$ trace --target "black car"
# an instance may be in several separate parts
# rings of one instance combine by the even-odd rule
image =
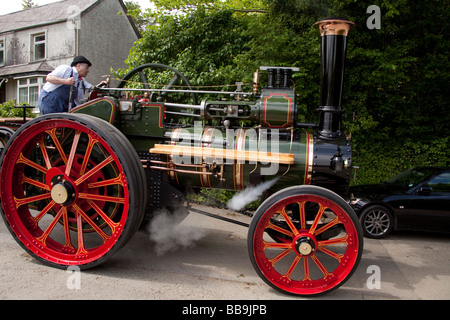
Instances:
[[[405,171],[388,181],[380,184],[354,186],[350,188],[350,198],[349,202],[359,217],[365,236],[372,238],[384,238],[393,230],[412,230],[450,232],[450,168],[424,167],[417,167]]]

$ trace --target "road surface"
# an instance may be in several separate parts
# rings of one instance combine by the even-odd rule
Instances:
[[[161,232],[167,236],[163,241],[172,245],[165,247],[151,239],[148,233],[141,231],[123,248],[102,266],[79,273],[47,267],[30,257],[13,239],[0,218],[0,299],[94,299],[204,300],[295,300],[304,299],[283,294],[269,287],[257,276],[248,257],[246,241],[248,228],[194,213],[191,213],[177,228]],[[346,299],[357,300],[394,299],[405,300],[428,299],[450,299],[450,251],[448,247],[450,235],[403,232],[394,234],[384,240],[365,239],[363,256],[360,265],[352,277],[340,288],[326,295],[307,299]],[[198,208],[250,223],[251,218],[204,206]]]

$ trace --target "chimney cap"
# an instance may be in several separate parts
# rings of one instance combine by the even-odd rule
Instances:
[[[315,23],[314,26],[318,28],[321,33],[321,36],[332,35],[342,35],[347,36],[349,31],[355,24],[355,23],[345,18],[329,17],[330,18],[325,18]]]

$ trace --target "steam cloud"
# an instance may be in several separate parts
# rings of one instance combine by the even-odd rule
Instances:
[[[273,186],[278,180],[278,178],[272,180],[264,182],[256,186],[251,186],[247,188],[243,191],[236,194],[227,202],[227,207],[233,210],[237,211],[242,210],[245,206],[253,201],[257,200],[263,192]]]
[[[148,228],[150,234],[150,238],[155,244],[154,248],[158,256],[164,255],[166,253],[175,251],[181,248],[184,249],[194,246],[196,241],[200,240],[204,235],[204,233],[195,228],[184,225],[180,225],[180,219],[178,213],[170,213],[165,210],[158,212],[152,220]]]
[[[194,246],[196,241],[197,241],[204,237],[204,233],[199,229],[184,225],[180,225],[180,215],[183,214],[171,213],[164,210],[157,212],[148,227],[148,231],[150,234],[150,240],[154,242],[155,244],[154,248],[158,256],[175,251],[181,248],[184,249]],[[242,209],[251,202],[257,200],[262,193],[274,185],[278,180],[278,178],[262,183],[256,186],[247,187],[244,191],[238,193],[231,199],[227,202],[227,207],[233,210],[238,211]]]

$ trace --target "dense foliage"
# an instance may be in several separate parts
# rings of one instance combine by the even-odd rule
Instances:
[[[11,100],[4,103],[0,104],[0,118],[15,118],[19,117],[19,118],[23,117],[23,108],[15,108],[16,104],[14,100]],[[36,114],[32,112],[32,110],[28,108],[27,110],[26,108],[26,117],[29,118],[35,118]]]
[[[134,45],[127,62],[131,68],[147,62],[157,62],[170,65],[180,70],[195,85],[233,84],[238,81],[250,83],[254,71],[261,65],[297,66],[301,69],[294,79],[298,97],[300,121],[316,121],[319,98],[319,34],[312,25],[321,18],[332,16],[346,17],[357,24],[350,33],[343,105],[347,112],[344,121],[344,128],[347,134],[351,134],[354,148],[354,165],[360,166],[357,183],[379,182],[407,168],[420,165],[450,165],[450,114],[447,110],[448,100],[446,91],[449,87],[450,67],[448,54],[450,48],[448,23],[450,4],[447,0],[420,1],[416,0],[378,1],[332,0],[256,0],[239,1],[227,0],[206,1],[184,0],[156,0],[156,11],[145,16],[151,22],[143,32],[143,38]],[[365,23],[371,15],[366,8],[375,4],[381,9],[381,29],[369,29]],[[124,74],[125,70],[118,70],[118,74]]]

